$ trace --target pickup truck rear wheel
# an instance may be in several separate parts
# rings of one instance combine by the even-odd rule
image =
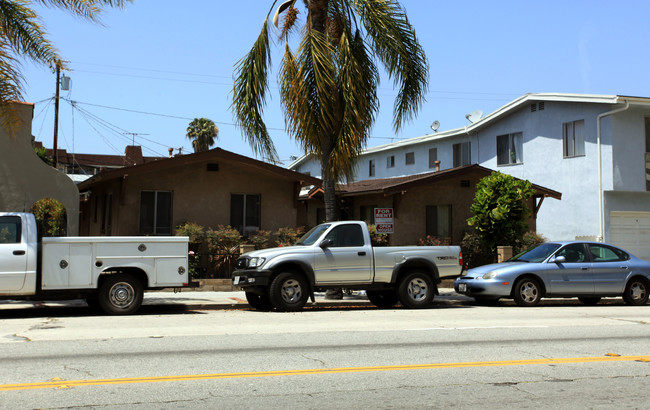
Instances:
[[[113,274],[108,276],[100,287],[98,301],[101,308],[106,313],[114,315],[123,315],[132,314],[140,308],[143,300],[143,291],[142,284],[135,277],[125,274]]]
[[[369,289],[366,293],[368,298],[370,302],[379,308],[390,308],[394,306],[398,302],[398,298],[397,294],[395,290],[391,290],[371,291]]]
[[[257,310],[263,311],[267,311],[272,310],[273,306],[270,301],[267,293],[259,294],[251,292],[245,292],[246,299],[250,306]]]
[[[307,283],[302,275],[292,272],[283,272],[274,278],[269,289],[269,298],[272,305],[279,311],[299,311],[306,303],[309,295]]]
[[[398,296],[399,300],[404,307],[412,309],[428,307],[432,303],[434,296],[434,287],[431,278],[426,274],[422,272],[415,272],[407,275],[402,279],[398,286]]]

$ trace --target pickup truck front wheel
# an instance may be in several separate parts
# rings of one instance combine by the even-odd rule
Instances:
[[[307,283],[302,275],[292,272],[283,272],[274,278],[269,289],[269,298],[273,306],[279,311],[299,311],[306,303],[309,295]]]
[[[424,273],[419,272],[415,272],[405,275],[398,286],[398,296],[399,300],[404,307],[413,309],[429,307],[433,301],[434,293],[434,287],[431,278]]]
[[[250,306],[257,310],[262,311],[268,311],[272,309],[272,305],[269,299],[268,293],[259,294],[251,292],[245,292],[246,299]]]
[[[140,308],[143,300],[143,291],[142,284],[135,277],[125,274],[113,274],[108,276],[100,287],[98,301],[101,308],[106,313],[114,315],[123,315],[132,314]]]

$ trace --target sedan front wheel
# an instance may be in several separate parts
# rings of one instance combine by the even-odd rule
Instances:
[[[523,307],[530,307],[535,306],[541,301],[541,286],[538,280],[531,278],[524,278],[516,281],[514,288],[514,300],[517,305]]]

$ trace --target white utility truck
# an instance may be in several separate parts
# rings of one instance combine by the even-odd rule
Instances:
[[[142,305],[144,290],[191,287],[188,269],[188,237],[114,237],[110,236],[94,237],[46,237],[39,242],[35,217],[31,213],[0,212],[0,299],[23,300],[56,300],[85,299],[91,307],[98,307],[108,314],[132,314]]]

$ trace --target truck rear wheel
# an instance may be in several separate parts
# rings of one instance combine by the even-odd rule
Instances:
[[[271,310],[273,306],[270,301],[267,293],[259,294],[251,292],[245,292],[246,299],[250,306],[257,310],[263,311],[267,311]]]
[[[108,276],[100,287],[98,301],[101,308],[106,313],[114,315],[123,315],[132,314],[140,308],[143,300],[143,291],[142,284],[135,277],[125,274],[113,274]]]
[[[434,286],[430,277],[426,274],[422,272],[413,272],[405,276],[398,285],[398,296],[399,300],[404,307],[413,309],[429,307],[433,301],[434,295]]]
[[[398,298],[397,294],[395,290],[388,290],[372,291],[368,290],[366,293],[368,298],[370,302],[379,308],[390,308],[394,306],[398,302]]]
[[[302,275],[292,272],[283,272],[274,278],[269,289],[269,298],[272,305],[279,311],[299,311],[306,303],[309,295],[307,283]]]

